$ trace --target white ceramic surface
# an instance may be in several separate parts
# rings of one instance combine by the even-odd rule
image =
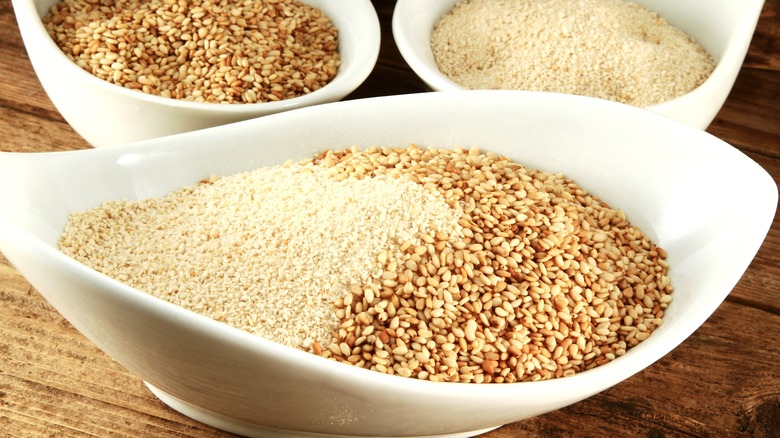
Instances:
[[[746,54],[765,0],[634,0],[634,2],[657,12],[671,24],[683,30],[713,55],[717,62],[717,66],[709,78],[698,88],[673,100],[648,107],[652,111],[665,115],[702,129],[708,126],[721,108],[733,85]],[[460,0],[398,0],[393,15],[392,30],[395,41],[402,56],[419,77],[433,90],[442,91],[460,90],[464,88],[450,80],[437,69],[430,44],[430,36],[435,22],[452,8]]]
[[[340,100],[359,86],[372,71],[378,57],[380,40],[380,31],[378,18],[370,0],[306,0],[306,3],[322,10],[339,29],[339,49],[342,63],[335,78],[324,87],[306,95],[281,101],[251,104],[221,104],[190,102],[151,95],[129,89],[101,80],[80,68],[63,54],[47,33],[40,19],[57,0],[11,0],[26,50],[37,76],[49,97],[68,123],[93,146],[98,147],[137,141],[210,127],[307,106]]]
[[[419,94],[329,103],[205,130],[128,145],[71,152],[24,154],[0,153],[0,250],[48,301],[86,336],[128,370],[143,379],[159,398],[184,414],[213,425],[247,435],[272,436],[284,433],[354,436],[463,436],[558,409],[611,387],[647,367],[681,343],[711,315],[740,278],[765,238],[777,207],[778,189],[768,173],[735,148],[700,130],[641,109],[602,100],[567,95],[503,91],[468,91]],[[406,146],[411,144],[440,147],[478,147],[505,155],[531,167],[563,173],[625,214],[667,251],[674,296],[662,326],[649,339],[611,363],[567,378],[542,382],[483,385],[419,381],[355,368],[261,339],[144,294],[96,272],[61,254],[55,247],[69,211],[91,208],[109,199],[156,197],[212,174],[227,174],[313,155],[315,151],[356,146]]]

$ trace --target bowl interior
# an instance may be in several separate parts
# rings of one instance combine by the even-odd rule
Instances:
[[[69,212],[93,207],[103,201],[122,198],[137,199],[161,195],[212,174],[228,174],[308,156],[322,149],[376,146],[476,147],[500,153],[528,166],[563,173],[613,206],[625,211],[629,219],[667,250],[674,295],[663,325],[650,338],[619,359],[595,369],[558,381],[496,385],[433,384],[361,370],[263,342],[199,319],[188,319],[184,310],[159,311],[164,305],[148,298],[140,308],[148,322],[165,315],[177,317],[183,334],[203,326],[227,340],[238,339],[269,367],[282,358],[308,374],[304,389],[296,375],[279,374],[286,392],[305,395],[270,408],[262,395],[279,388],[265,380],[235,382],[231,375],[248,376],[260,363],[256,359],[227,364],[219,362],[219,355],[199,366],[181,362],[204,353],[195,342],[181,359],[162,353],[166,367],[137,354],[156,347],[132,332],[114,333],[107,327],[92,327],[91,337],[115,359],[152,384],[204,408],[261,424],[271,415],[280,427],[292,406],[305,407],[315,397],[334,397],[354,418],[389,418],[381,421],[357,421],[341,430],[363,434],[389,432],[421,435],[483,429],[559,408],[610,387],[653,363],[689,336],[719,305],[744,272],[765,236],[777,207],[777,189],[771,177],[753,161],[729,145],[701,131],[641,109],[583,97],[513,91],[477,91],[399,96],[328,104],[200,131],[118,147],[66,153],[0,155],[0,249],[44,295],[56,295],[58,286],[37,287],[36,277],[45,278],[46,264],[27,261],[27,257],[46,252],[48,263],[65,263],[66,257],[53,250]],[[60,299],[58,309],[78,327],[90,328],[90,315]],[[73,271],[80,284],[107,284],[99,275],[85,268]],[[207,398],[191,384],[193,377],[217,379]],[[230,350],[234,344],[209,344],[209,348]],[[12,236],[25,236],[23,249]],[[126,298],[144,294],[125,289]],[[401,431],[399,423],[416,426]],[[102,286],[102,295],[116,293]],[[234,373],[213,371],[238,368]],[[309,424],[309,431],[324,430]]]
[[[339,30],[339,53],[342,61],[337,76],[318,91],[326,89],[340,97],[344,96],[370,73],[378,56],[379,38],[378,18],[370,2],[362,0],[351,2],[330,2],[323,0],[305,0],[306,3],[323,11]],[[93,78],[93,86],[106,86],[120,93],[126,93],[139,99],[176,107],[209,109],[223,112],[248,113],[255,112],[262,106],[267,111],[300,106],[308,101],[317,102],[310,94],[277,102],[266,102],[255,104],[229,105],[217,105],[172,99],[137,92],[114,85],[96,78],[74,65],[58,48],[46,31],[40,20],[59,0],[12,0],[18,13],[20,28],[31,36],[25,40],[25,45],[39,47],[60,61],[60,66]],[[30,14],[30,8],[34,8],[35,14]]]
[[[684,2],[677,2],[673,0],[634,0],[634,2],[656,12],[671,24],[681,29],[691,36],[719,61],[723,59],[725,53],[735,38],[750,38],[754,29],[755,23],[753,19],[761,8],[764,0],[752,0],[742,1],[720,0],[713,1],[695,0]],[[436,70],[436,66],[430,46],[430,35],[435,23],[460,0],[423,1],[415,0],[399,0],[394,17],[394,34],[405,57],[416,58],[427,67]],[[447,85],[443,81],[431,85],[435,88],[450,89],[454,83]]]
[[[692,92],[667,102],[651,106],[652,110],[701,128],[706,128],[714,117],[732,86],[749,44],[764,1],[760,0],[735,1],[731,0],[717,0],[713,2],[702,0],[679,2],[672,0],[635,0],[639,4],[656,12],[670,23],[686,32],[713,55],[717,63],[716,69],[704,84]],[[430,46],[430,37],[434,24],[459,1],[457,0],[399,0],[393,16],[393,34],[400,52],[409,65],[431,89],[444,91],[459,90],[464,88],[439,72]]]
[[[369,0],[358,0],[335,2],[320,0],[308,0],[307,3],[322,10],[338,28],[341,62],[337,75],[323,87],[305,95],[279,101],[248,104],[218,104],[171,99],[125,88],[100,79],[80,68],[62,53],[48,34],[40,20],[56,0],[13,0],[13,7],[26,49],[37,76],[50,99],[72,127],[93,146],[98,147],[131,142],[205,128],[311,105],[340,100],[360,85],[372,71],[379,54],[380,34],[377,14]]]

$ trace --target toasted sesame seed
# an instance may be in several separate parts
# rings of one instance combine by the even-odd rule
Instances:
[[[250,0],[242,2],[191,0],[166,1],[116,0],[97,7],[89,0],[64,0],[53,6],[43,18],[43,23],[55,42],[67,56],[82,68],[103,80],[151,94],[178,99],[219,103],[249,103],[275,101],[300,96],[321,88],[334,78],[340,63],[337,29],[320,10],[294,0]]]
[[[660,268],[659,278],[668,278],[657,247],[627,221],[620,210],[614,210],[562,176],[525,168],[493,154],[480,154],[476,149],[451,151],[412,149],[370,149],[353,156],[367,175],[408,172],[427,187],[438,190],[446,203],[462,210],[460,236],[446,236],[436,233],[423,237],[421,245],[402,244],[401,258],[392,262],[399,279],[398,286],[378,285],[392,290],[392,298],[418,297],[412,314],[420,317],[417,327],[402,328],[399,324],[373,320],[374,329],[392,328],[394,334],[377,347],[395,357],[421,342],[414,330],[423,327],[433,334],[427,355],[414,357],[429,358],[426,365],[413,369],[410,376],[433,381],[488,382],[534,381],[568,376],[615,359],[650,333],[661,321],[661,304],[670,302],[671,287],[651,277],[648,281],[663,293],[638,299],[630,286],[637,272],[651,272]],[[409,167],[387,167],[390,152]],[[501,354],[516,358],[512,364],[498,360]],[[333,164],[345,172],[354,167],[343,163]],[[638,315],[653,314],[652,323]],[[428,245],[444,241],[445,245],[432,248]],[[618,283],[625,293],[616,292]]]

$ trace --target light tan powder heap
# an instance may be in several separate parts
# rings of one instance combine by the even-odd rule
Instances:
[[[71,217],[60,244],[63,251],[90,266],[143,291],[234,326],[287,345],[309,347],[314,339],[327,343],[338,324],[333,302],[349,293],[350,285],[366,283],[381,274],[379,255],[389,251],[399,251],[397,242],[411,241],[419,244],[421,235],[436,231],[457,233],[459,216],[439,196],[408,180],[393,178],[349,179],[338,181],[328,176],[328,169],[322,165],[293,166],[277,166],[211,180],[176,191],[161,199],[109,202],[96,209],[75,214]]]
[[[319,89],[333,79],[340,63],[337,30],[326,16],[319,10],[294,0],[118,0],[107,2],[87,0],[65,0],[54,5],[43,21],[47,30],[62,51],[78,65],[100,79],[151,94],[183,100],[220,103],[249,103],[275,101],[300,96]]]
[[[431,37],[432,50],[439,69],[456,83],[470,89],[516,89],[555,92],[590,96],[622,102],[642,107],[667,101],[691,91],[707,79],[715,65],[711,56],[689,36],[669,24],[655,13],[634,3],[621,0],[465,0],[458,4],[436,24]]]
[[[72,214],[60,244],[64,252],[106,274],[162,298],[250,332],[335,360],[384,373],[433,381],[490,383],[543,380],[571,375],[611,361],[650,336],[661,323],[672,294],[664,252],[617,211],[563,176],[526,168],[503,157],[475,150],[410,148],[378,148],[325,151],[308,160],[205,181],[158,199],[130,202],[110,202],[93,210]]]

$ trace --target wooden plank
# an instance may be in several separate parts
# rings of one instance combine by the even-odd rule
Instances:
[[[777,122],[778,101],[780,103],[780,78],[775,71],[752,68],[743,68],[740,73],[725,104],[707,131],[744,151],[749,151],[775,158],[780,158],[780,126]]]
[[[12,152],[61,151],[84,149],[90,147],[68,124],[63,121],[52,120],[48,117],[43,117],[18,109],[12,109],[0,106],[0,132],[14,132],[14,135],[7,135],[0,137],[0,150]]]
[[[765,2],[744,64],[749,67],[776,70],[780,70],[780,58],[777,57],[777,53],[780,52],[780,0],[765,0]]]

